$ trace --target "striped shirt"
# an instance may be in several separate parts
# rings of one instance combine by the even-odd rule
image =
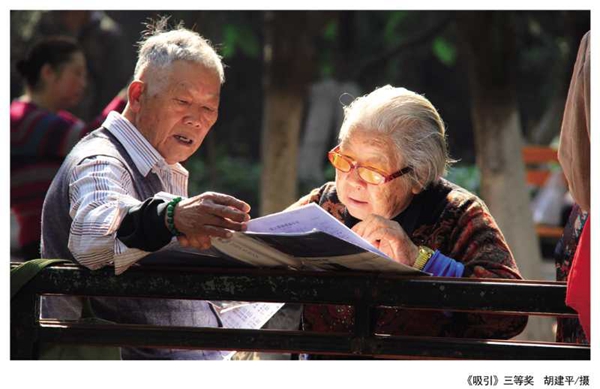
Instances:
[[[98,269],[110,264],[114,265],[116,274],[120,274],[141,259],[151,253],[135,248],[129,248],[117,238],[117,230],[130,207],[137,205],[146,199],[140,198],[134,187],[130,174],[123,163],[114,158],[106,156],[96,156],[84,159],[73,171],[69,179],[69,187],[70,215],[73,220],[69,235],[68,248],[79,263],[91,269]],[[132,123],[116,112],[111,112],[102,126],[118,139],[127,151],[140,173],[145,177],[151,172],[156,173],[161,182],[163,191],[154,196],[168,201],[177,196],[187,197],[188,171],[178,163],[169,166],[159,153],[135,127]],[[177,243],[175,239],[165,249]]]

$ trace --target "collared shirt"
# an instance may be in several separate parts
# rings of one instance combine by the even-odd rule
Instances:
[[[117,159],[105,156],[96,156],[85,159],[74,169],[69,179],[70,216],[73,220],[69,236],[68,248],[79,263],[91,269],[98,269],[110,264],[114,265],[116,274],[120,274],[150,252],[128,247],[117,238],[117,231],[129,208],[145,201],[136,192],[131,176],[124,165]],[[152,171],[160,178],[164,192],[154,195],[168,201],[177,196],[187,197],[188,171],[179,164],[168,165],[164,159],[131,122],[116,112],[111,112],[102,125],[121,142],[139,171],[145,177]],[[177,243],[175,239],[165,248]]]

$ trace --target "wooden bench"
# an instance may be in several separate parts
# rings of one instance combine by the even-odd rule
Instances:
[[[535,188],[542,188],[552,173],[548,165],[554,163],[559,164],[557,150],[544,146],[527,146],[522,149],[522,154],[523,160],[526,166],[526,179],[528,184]],[[563,227],[541,224],[535,226],[537,235],[542,239],[550,239],[555,241],[561,238],[563,231]]]
[[[252,269],[138,267],[130,269],[124,274],[115,277],[112,267],[94,272],[74,265],[58,265],[46,268],[11,301],[11,359],[33,359],[39,342],[153,347],[166,348],[263,351],[286,353],[306,353],[384,358],[421,359],[570,359],[585,360],[590,358],[590,348],[586,346],[548,342],[532,342],[505,340],[394,336],[375,334],[371,325],[375,306],[386,306],[438,310],[576,317],[575,312],[564,304],[566,283],[501,280],[482,280],[400,276],[375,273],[341,272],[316,272]],[[40,296],[54,294],[83,296],[134,297],[337,304],[355,306],[355,326],[352,334],[318,333],[305,331],[249,330],[214,328],[168,327],[116,324],[112,325],[84,324],[76,321],[40,320]]]

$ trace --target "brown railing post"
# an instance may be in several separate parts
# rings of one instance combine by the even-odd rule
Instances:
[[[32,288],[25,287],[11,300],[10,321],[11,334],[10,351],[12,360],[27,360],[34,359],[37,351],[39,325],[40,299]]]
[[[354,307],[354,336],[352,342],[352,350],[354,354],[360,355],[365,353],[366,346],[373,333],[373,318],[374,310],[371,305],[371,279],[369,277],[364,279],[364,283],[362,282],[357,286],[354,289],[353,293],[355,298]]]

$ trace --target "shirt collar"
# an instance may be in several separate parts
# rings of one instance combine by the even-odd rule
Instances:
[[[169,166],[164,158],[159,153],[148,141],[131,122],[119,113],[114,111],[111,111],[101,126],[105,128],[119,140],[135,164],[140,173],[145,177],[154,168],[161,169],[168,167],[183,174],[188,175],[187,171],[179,162]]]

